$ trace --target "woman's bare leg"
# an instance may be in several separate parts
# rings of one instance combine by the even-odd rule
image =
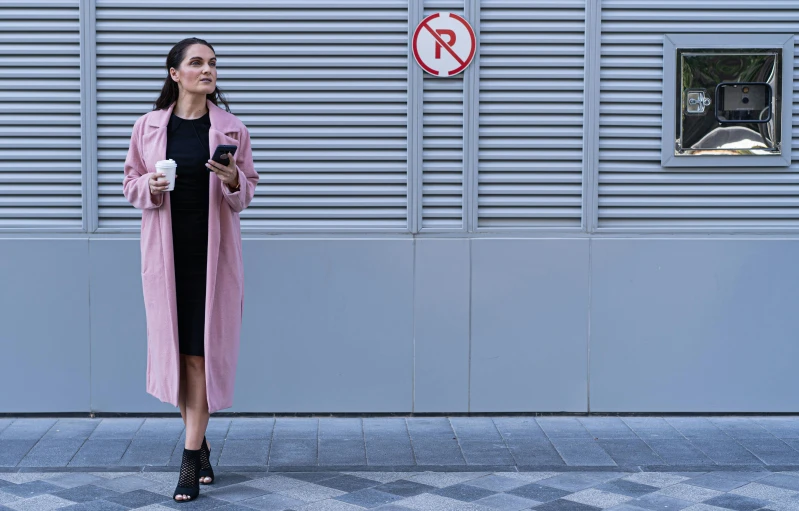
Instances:
[[[181,415],[186,426],[186,437],[185,448],[191,450],[199,450],[208,424],[209,416],[207,402],[204,357],[181,355],[181,389],[179,395],[179,403],[181,407]],[[189,499],[187,495],[178,496],[179,500]],[[185,380],[182,378],[185,373]]]

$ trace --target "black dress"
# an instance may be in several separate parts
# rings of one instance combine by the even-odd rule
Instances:
[[[204,165],[210,157],[208,140],[211,117],[207,114],[197,119],[184,119],[172,114],[168,124],[166,158],[175,160],[177,167],[177,175],[174,190],[170,192],[172,223],[172,233],[175,270],[179,349],[180,354],[204,356],[204,337],[209,201],[209,169]]]

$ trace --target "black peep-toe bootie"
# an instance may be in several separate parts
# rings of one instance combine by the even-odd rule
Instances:
[[[210,462],[210,450],[207,444],[206,438],[204,436],[202,445],[200,451],[200,461],[199,480],[207,477],[211,477],[211,482],[207,483],[201,481],[202,484],[212,484],[214,480],[214,474],[213,469]]]
[[[198,476],[200,469],[200,453],[201,449],[195,450],[189,450],[184,448],[179,480],[173,498],[177,502],[184,502],[194,500],[198,497],[200,489]],[[181,500],[175,499],[179,495],[186,495],[191,498]]]

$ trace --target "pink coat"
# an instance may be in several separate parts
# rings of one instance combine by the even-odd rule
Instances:
[[[239,213],[251,203],[259,177],[254,169],[249,131],[239,119],[208,101],[211,126],[209,132],[210,151],[214,150],[218,144],[234,144],[238,146],[235,158],[239,175],[240,190],[233,192],[210,170],[209,223],[204,345],[208,408],[210,413],[232,406],[243,308],[243,262]],[[180,368],[170,202],[169,192],[159,195],[151,195],[148,183],[149,173],[154,172],[156,161],[166,159],[167,125],[175,103],[167,109],[148,112],[135,122],[124,168],[123,188],[125,197],[135,207],[142,210],[141,239],[141,268],[147,327],[147,358],[146,391],[162,401],[178,406]]]

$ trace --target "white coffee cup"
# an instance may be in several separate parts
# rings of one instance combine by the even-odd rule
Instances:
[[[174,190],[175,184],[176,168],[177,166],[175,161],[171,159],[167,160],[161,160],[156,162],[156,172],[165,174],[165,176],[169,184],[166,191],[170,191]]]

